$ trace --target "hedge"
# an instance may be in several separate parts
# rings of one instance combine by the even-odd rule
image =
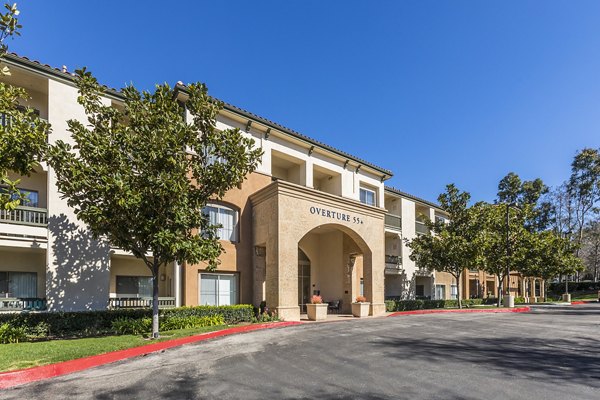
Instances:
[[[12,327],[23,328],[28,335],[36,337],[80,337],[113,334],[113,321],[126,319],[131,320],[138,320],[151,317],[152,313],[151,309],[120,309],[112,310],[73,312],[12,313],[8,314],[0,314],[0,325],[7,323]],[[160,310],[160,318],[195,317],[208,317],[221,316],[226,324],[234,324],[242,322],[251,322],[254,316],[254,307],[250,305],[233,305],[231,306],[208,306],[184,307]]]
[[[458,308],[458,300],[407,300],[391,299],[385,301],[386,307],[386,311],[390,312],[401,311],[408,311],[426,309],[453,308]],[[471,306],[484,304],[484,299],[469,299],[467,300],[462,300],[462,305],[467,307]]]

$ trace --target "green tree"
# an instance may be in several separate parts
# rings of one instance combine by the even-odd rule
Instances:
[[[473,206],[478,222],[478,233],[476,242],[480,251],[478,257],[480,268],[490,274],[495,275],[498,281],[498,308],[501,303],[502,284],[504,279],[508,279],[507,270],[518,271],[523,262],[526,241],[524,240],[530,232],[525,227],[524,220],[528,220],[525,216],[531,214],[531,206],[525,204],[519,209],[503,204],[491,204],[482,202]]]
[[[438,198],[439,203],[449,216],[449,222],[435,221],[426,220],[425,222],[432,234],[428,235],[420,235],[412,240],[407,240],[407,245],[411,250],[410,259],[416,262],[418,267],[427,269],[431,271],[445,272],[451,274],[457,281],[457,293],[459,308],[462,308],[460,288],[460,280],[465,268],[477,268],[478,248],[475,239],[477,235],[476,220],[469,206],[470,194],[466,192],[462,192],[453,184],[446,186],[446,192],[441,194]]]
[[[561,236],[553,231],[550,230],[541,232],[528,233],[525,240],[523,259],[519,270],[526,276],[539,277],[545,281],[546,292],[543,297],[547,299],[547,293],[548,281],[556,276],[575,273],[584,269],[581,259],[575,255],[577,245],[567,238]]]
[[[571,165],[571,175],[567,185],[567,189],[573,202],[573,206],[575,230],[573,239],[579,245],[576,252],[579,256],[579,249],[582,243],[584,229],[591,215],[597,212],[596,206],[600,199],[600,153],[598,149],[585,148],[577,153]]]
[[[174,92],[168,85],[157,85],[154,92],[139,91],[131,85],[123,90],[124,101],[122,109],[104,105],[101,100],[103,89],[86,69],[76,71],[76,81],[80,96],[78,100],[87,114],[87,124],[76,120],[67,121],[74,143],[73,147],[59,140],[49,150],[49,162],[56,172],[58,188],[81,221],[86,223],[94,237],[106,240],[112,245],[131,252],[145,263],[153,275],[153,337],[158,337],[158,273],[160,267],[174,261],[195,263],[207,260],[210,269],[214,269],[222,248],[215,234],[216,229],[201,212],[208,200],[222,198],[226,191],[240,184],[246,176],[257,167],[262,151],[254,148],[252,139],[245,137],[238,129],[221,131],[215,128],[217,115],[222,105],[209,97],[203,84],[188,85],[189,97],[184,107],[178,102]],[[186,121],[186,109],[192,118]]]
[[[22,176],[29,176],[34,168],[42,158],[46,147],[47,138],[50,128],[49,124],[40,118],[32,108],[21,106],[30,99],[25,89],[11,85],[6,81],[10,76],[10,71],[7,65],[0,66],[0,209],[13,209],[21,203],[22,196],[17,187],[20,181],[9,179],[9,171]],[[6,13],[0,14],[0,63],[5,56],[8,48],[6,40],[11,37],[20,35],[19,31],[21,27],[17,18],[19,14],[16,4],[11,5],[5,4]]]

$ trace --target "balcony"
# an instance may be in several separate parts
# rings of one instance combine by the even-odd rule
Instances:
[[[401,231],[401,217],[394,215],[390,214],[386,214],[385,217],[384,223],[386,228],[388,228],[396,230]]]
[[[12,210],[0,210],[0,223],[5,223],[22,225],[46,227],[47,225],[47,209],[34,207],[19,206]]]
[[[0,298],[0,312],[7,311],[41,311],[46,309],[46,299],[36,298],[12,298],[8,297],[6,298]]]
[[[427,227],[424,222],[420,221],[416,220],[418,221],[415,221],[415,230],[417,234],[428,234],[430,233],[428,228]]]
[[[392,255],[385,255],[385,273],[388,274],[400,274],[404,271],[402,267],[402,260],[400,256]]]
[[[112,309],[135,308],[152,308],[152,298],[124,297],[119,297],[115,298],[109,298],[109,308]],[[159,308],[175,308],[175,297],[158,297]]]

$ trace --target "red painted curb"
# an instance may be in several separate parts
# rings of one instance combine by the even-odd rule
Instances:
[[[599,302],[598,300],[583,300],[581,301],[573,301],[572,300],[571,305],[582,305]]]
[[[302,324],[302,322],[289,321],[291,322],[282,322],[248,325],[237,327],[161,342],[111,352],[42,366],[0,373],[0,389],[3,389],[36,381],[59,376],[106,364],[133,357],[151,353],[186,344],[198,342],[218,337],[227,336],[234,334],[266,329]]]
[[[417,310],[396,312],[392,314],[388,315],[388,317],[391,317],[407,315],[432,314],[441,313],[509,313],[526,312],[530,311],[530,307],[525,306],[527,307],[511,308],[485,309],[433,309]]]

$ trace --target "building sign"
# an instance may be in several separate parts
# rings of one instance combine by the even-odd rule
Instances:
[[[319,215],[328,218],[340,221],[343,221],[355,224],[362,224],[365,222],[359,217],[355,216],[341,212],[333,210],[329,210],[324,208],[319,207],[311,206],[309,210],[311,214],[315,215]]]

